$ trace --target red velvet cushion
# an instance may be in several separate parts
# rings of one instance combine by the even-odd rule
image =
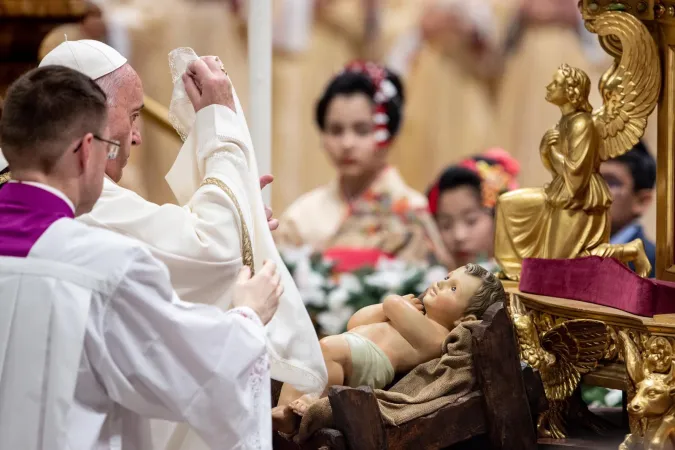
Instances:
[[[378,249],[348,248],[347,247],[336,247],[326,250],[323,254],[324,258],[335,262],[334,270],[340,273],[351,272],[367,266],[371,267],[375,267],[380,258],[391,258],[391,256]]]
[[[675,283],[641,278],[621,263],[610,258],[592,257],[572,259],[524,259],[519,287],[521,292],[589,302],[615,308],[637,315],[650,317],[657,314],[675,313]]]

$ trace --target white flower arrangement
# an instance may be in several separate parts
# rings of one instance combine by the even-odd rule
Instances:
[[[365,267],[350,273],[336,273],[333,262],[324,258],[321,254],[313,253],[309,247],[296,249],[282,249],[281,254],[293,277],[302,298],[314,322],[320,336],[338,334],[344,331],[350,318],[357,310],[370,305],[380,303],[387,294],[410,294],[419,295],[430,285],[445,278],[448,272],[444,267],[412,265],[400,260],[380,259],[374,267]]]

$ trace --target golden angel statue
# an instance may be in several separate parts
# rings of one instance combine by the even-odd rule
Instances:
[[[602,77],[599,86],[604,102],[602,107],[594,112],[588,100],[590,92],[590,79],[584,71],[562,64],[547,87],[546,100],[560,108],[562,116],[557,125],[545,133],[540,146],[540,155],[545,168],[552,174],[552,181],[543,188],[526,188],[503,194],[498,201],[496,218],[495,257],[502,269],[502,274],[506,279],[519,280],[523,258],[571,258],[595,255],[615,258],[625,263],[632,262],[641,277],[649,274],[651,267],[640,239],[621,245],[609,245],[610,229],[609,209],[612,200],[608,187],[598,171],[601,162],[619,156],[632,148],[644,133],[649,115],[657,104],[661,82],[661,77],[657,46],[649,32],[638,19],[625,12],[606,12],[587,22],[588,29],[599,34],[602,46],[615,57],[614,63]]]

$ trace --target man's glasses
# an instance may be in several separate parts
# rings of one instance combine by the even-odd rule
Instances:
[[[109,140],[99,137],[101,136],[93,135],[93,138],[99,141],[103,142],[107,144],[107,159],[111,160],[116,159],[121,145],[119,141]],[[78,152],[82,145],[83,141],[80,142],[73,152]]]

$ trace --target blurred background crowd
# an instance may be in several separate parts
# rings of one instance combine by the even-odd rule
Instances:
[[[595,83],[610,61],[593,36],[586,31],[574,0],[272,0],[274,23],[273,98],[273,172],[278,181],[273,193],[273,207],[280,214],[303,194],[334,179],[339,169],[327,156],[321,130],[316,121],[316,105],[332,78],[350,61],[361,58],[383,64],[399,77],[404,88],[400,127],[388,150],[388,161],[411,188],[423,192],[432,185],[444,168],[496,146],[506,150],[521,166],[516,178],[521,187],[541,185],[550,180],[537,155],[542,133],[557,122],[560,110],[544,101],[545,87],[562,61],[585,70]],[[167,52],[179,46],[190,46],[200,54],[216,54],[224,61],[245,107],[248,99],[247,0],[90,0],[90,12],[83,22],[57,28],[46,38],[41,49],[41,56],[63,41],[64,33],[71,40],[86,38],[103,40],[126,56],[143,79],[146,96],[167,107],[173,87],[167,62]],[[157,203],[174,200],[163,179],[178,150],[174,131],[143,117],[143,141],[124,182]],[[655,148],[655,124],[652,120],[645,143],[652,152]],[[653,213],[646,213],[645,226],[648,235],[653,236]],[[590,102],[596,107],[602,102],[595,89]]]

